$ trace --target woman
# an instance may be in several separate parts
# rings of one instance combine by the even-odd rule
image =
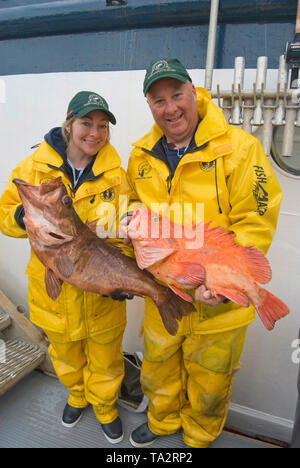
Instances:
[[[26,270],[28,275],[29,289],[28,299],[31,322],[44,329],[50,343],[49,352],[55,371],[62,384],[71,392],[63,414],[62,422],[65,426],[72,427],[77,423],[82,415],[82,411],[89,403],[93,405],[95,414],[100,423],[106,437],[111,443],[119,443],[123,437],[123,429],[115,405],[118,395],[118,390],[123,378],[123,357],[121,344],[126,322],[125,303],[78,289],[64,282],[61,294],[56,301],[52,301],[47,294],[43,279],[45,269],[32,250],[31,257]],[[20,163],[12,172],[0,200],[0,228],[4,234],[14,237],[27,237],[23,220],[24,212],[16,187],[11,181],[15,178],[20,178],[35,185],[60,176],[73,200],[73,206],[83,222],[97,220],[103,203],[110,203],[115,207],[116,218],[108,221],[110,228],[119,217],[119,195],[128,196],[129,192],[125,172],[120,166],[120,159],[115,149],[109,142],[109,122],[116,125],[116,119],[110,111],[107,103],[101,96],[93,92],[81,91],[75,95],[69,103],[66,120],[61,127],[52,129],[35,152]]]

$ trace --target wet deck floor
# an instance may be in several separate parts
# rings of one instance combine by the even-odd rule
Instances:
[[[123,422],[125,435],[123,441],[117,445],[111,445],[105,438],[90,406],[86,408],[80,422],[73,428],[65,428],[61,423],[61,416],[67,399],[68,393],[58,380],[35,371],[21,381],[0,398],[0,448],[100,448],[111,449],[111,453],[118,453],[119,449],[133,448],[129,441],[130,432],[147,419],[146,414],[135,414],[119,406],[119,413]],[[225,431],[210,446],[210,448],[276,448],[276,446],[253,439]],[[180,449],[184,451],[191,449],[184,444],[180,431],[178,433],[160,438],[151,445],[152,452],[162,449]]]

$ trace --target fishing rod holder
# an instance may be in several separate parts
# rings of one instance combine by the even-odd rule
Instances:
[[[288,87],[288,82],[289,68],[283,54],[280,58],[278,72],[277,86],[274,90],[266,89],[267,63],[267,57],[258,57],[256,73],[256,80],[251,89],[244,89],[244,80],[245,62],[244,57],[235,57],[234,82],[230,90],[221,90],[218,83],[216,87],[216,91],[211,91],[212,98],[217,100],[218,105],[222,110],[228,123],[239,126],[249,133],[257,132],[260,140],[267,155],[270,155],[271,151],[273,130],[274,127],[283,126],[282,156],[288,157],[293,155],[293,144],[295,127],[300,127],[300,88],[292,89]]]
[[[238,121],[237,121],[230,116],[228,123],[235,125],[243,125],[243,115],[245,109],[255,109],[259,102],[262,109],[271,109],[275,111],[283,103],[285,109],[300,109],[300,88],[292,90],[293,89],[288,89],[286,84],[283,91],[280,90],[280,86],[278,85],[277,90],[265,90],[263,85],[260,91],[256,89],[256,84],[253,82],[253,91],[249,90],[242,90],[239,84],[238,89],[234,91],[234,84],[231,91],[221,91],[218,83],[216,92],[211,92],[212,97],[217,99],[219,107],[224,111],[229,110],[232,114],[232,110],[236,108],[236,101],[238,104],[241,114]],[[276,125],[285,125],[285,121],[283,118],[279,121],[271,120]],[[254,123],[255,126],[263,125],[264,121],[263,119]],[[295,125],[300,127],[300,122],[296,121]],[[287,104],[290,102],[295,102],[295,98],[298,101],[294,104]],[[250,99],[253,103],[252,105],[246,102]],[[272,104],[267,102],[272,99]]]

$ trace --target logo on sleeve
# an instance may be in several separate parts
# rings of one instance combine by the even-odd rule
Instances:
[[[152,167],[151,166],[148,162],[142,162],[138,167],[138,176],[140,176],[136,178],[140,179],[138,178],[150,178],[153,176],[148,176],[148,175],[151,171]]]
[[[262,166],[254,165],[254,170],[256,178],[254,181],[253,195],[255,199],[257,206],[256,212],[258,212],[260,216],[264,215],[268,208],[269,196],[266,187],[267,181],[267,177]]]

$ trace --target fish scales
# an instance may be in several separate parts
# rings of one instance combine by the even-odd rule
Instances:
[[[168,288],[158,284],[150,273],[140,270],[135,260],[123,254],[117,247],[106,240],[97,237],[87,225],[82,222],[72,205],[72,201],[60,177],[37,185],[33,185],[19,179],[14,179],[25,211],[24,222],[31,247],[45,267],[45,279],[46,289],[50,297],[54,300],[59,296],[64,280],[77,288],[102,295],[108,295],[115,299],[131,298],[135,295],[150,297],[156,304],[166,329],[170,334],[175,335],[178,328],[178,321],[195,310],[193,306],[185,301]]]
[[[289,309],[285,303],[262,287],[257,282],[264,284],[270,281],[272,274],[269,262],[261,251],[252,247],[245,247],[237,245],[234,240],[234,234],[226,232],[222,227],[209,227],[209,223],[183,227],[170,222],[168,218],[160,216],[143,207],[139,207],[135,210],[128,226],[122,228],[124,233],[131,239],[138,265],[142,269],[147,269],[157,278],[169,286],[174,292],[187,301],[193,302],[193,298],[187,291],[196,288],[195,299],[202,299],[196,289],[202,284],[206,286],[216,298],[223,296],[244,307],[248,307],[250,302],[253,304],[265,327],[269,330],[273,329],[275,322],[289,313]],[[156,233],[155,237],[150,235]]]

